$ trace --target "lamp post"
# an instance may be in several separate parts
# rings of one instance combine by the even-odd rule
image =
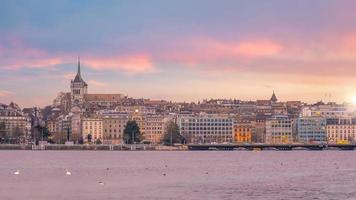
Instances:
[[[134,144],[134,131],[132,129],[132,144]]]

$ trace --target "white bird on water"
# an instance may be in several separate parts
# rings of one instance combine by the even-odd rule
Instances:
[[[19,175],[20,173],[21,172],[17,169],[13,174],[15,175]]]
[[[71,172],[66,169],[66,175],[70,176],[71,174]]]

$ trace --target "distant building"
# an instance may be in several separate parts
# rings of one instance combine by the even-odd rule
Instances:
[[[80,65],[80,61],[78,58],[78,66],[77,73],[74,79],[74,80],[71,81],[71,98],[72,102],[77,103],[75,104],[83,103],[84,99],[84,95],[88,93],[88,86],[86,82],[82,79]]]
[[[145,115],[144,118],[144,122],[145,124],[144,129],[141,130],[144,137],[144,140],[156,144],[161,143],[162,140],[165,133],[166,133],[166,129],[168,124],[172,119],[173,118],[168,116],[162,115]]]
[[[332,118],[339,117],[345,117],[352,116],[353,112],[348,106],[341,104],[330,103],[326,104],[319,102],[318,104],[314,105],[305,106],[302,108],[301,117],[307,117],[311,116],[316,117]]]
[[[20,107],[16,104],[12,102],[9,105],[1,104],[0,105],[0,138],[7,138],[16,139],[21,138],[25,139],[30,134],[31,124],[30,118],[21,111]]]
[[[203,114],[199,115],[195,115],[181,116],[178,119],[178,126],[179,124],[181,134],[187,139],[188,143],[210,143],[215,142],[220,143],[233,142],[233,119],[228,116],[212,114]]]
[[[255,122],[252,122],[248,120],[239,120],[234,123],[234,142],[241,143],[251,143],[252,141],[252,135],[254,134],[255,130]]]
[[[266,120],[266,143],[278,144],[291,143],[293,142],[293,135],[292,120],[285,116],[276,116],[274,117]]]
[[[352,117],[340,117],[338,118],[328,118],[326,121],[327,138],[329,143],[351,143],[356,141],[356,118]]]
[[[327,140],[326,127],[326,119],[318,117],[305,117],[303,118],[299,118],[297,121],[297,137],[299,142],[303,142],[307,143],[314,142],[324,142]]]
[[[272,103],[276,103],[278,100],[276,96],[274,90],[273,93],[270,99],[270,100]]]
[[[110,144],[121,144],[124,142],[123,139],[123,135],[125,127],[129,119],[129,118],[128,114],[124,113],[107,112],[102,114],[103,128],[103,143]]]
[[[82,133],[84,141],[85,142],[95,142],[99,140],[100,140],[102,143],[104,139],[103,128],[103,122],[102,118],[98,117],[87,117],[82,119]]]
[[[259,143],[265,143],[266,141],[266,118],[262,117],[256,117],[255,126],[255,131],[252,138],[252,142]]]

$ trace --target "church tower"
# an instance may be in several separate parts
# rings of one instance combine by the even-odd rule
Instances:
[[[81,74],[80,63],[80,59],[78,56],[78,67],[76,76],[75,76],[74,80],[71,81],[71,102],[76,104],[81,103],[82,103],[84,99],[84,95],[87,94],[88,86],[86,82],[82,79]]]
[[[274,89],[273,92],[271,99],[270,97],[270,101],[273,103],[276,103],[278,100],[275,94]]]

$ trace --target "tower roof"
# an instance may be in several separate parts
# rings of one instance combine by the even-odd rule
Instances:
[[[270,101],[275,102],[277,102],[278,99],[277,98],[274,91],[273,90],[272,98],[271,96]]]
[[[85,81],[83,80],[81,76],[80,61],[80,57],[78,57],[78,64],[77,73],[73,81],[74,82],[82,82],[86,85],[87,85]]]

